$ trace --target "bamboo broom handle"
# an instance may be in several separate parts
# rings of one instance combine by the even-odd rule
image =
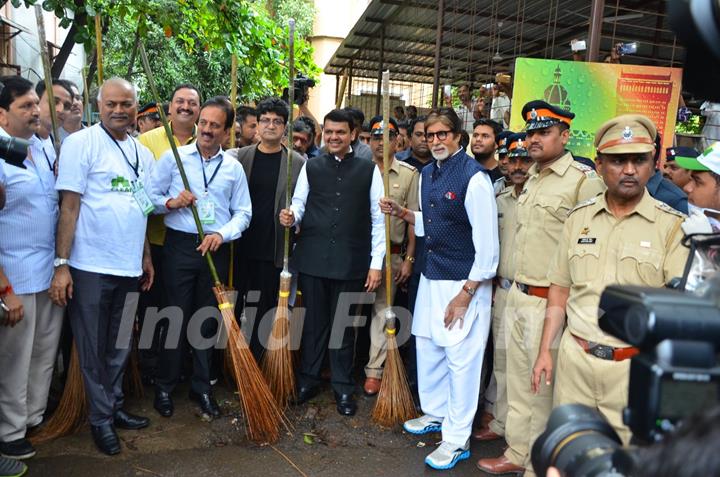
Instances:
[[[292,199],[292,166],[293,144],[293,115],[294,98],[295,58],[294,52],[295,46],[295,20],[291,18],[288,22],[289,30],[289,82],[288,89],[289,111],[289,118],[287,130],[288,155],[287,160],[287,173],[286,195],[285,208],[289,210]],[[283,273],[289,273],[290,234],[291,227],[286,227],[284,233]]]
[[[190,191],[189,183],[177,149],[173,134],[162,107],[158,107],[158,111],[167,137],[169,141],[185,190]],[[139,43],[139,51],[150,89],[157,104],[162,105],[161,99],[156,87],[154,77],[151,70],[143,43]],[[208,251],[205,255],[215,287],[221,285],[221,283],[218,275],[210,252]],[[204,233],[197,209],[192,203],[190,207],[200,240],[204,239]]]
[[[390,104],[389,89],[389,70],[385,70],[382,75],[383,98],[383,171],[384,193],[386,197],[390,197],[389,172],[391,165],[391,157],[389,135]],[[385,273],[385,280],[386,302],[388,307],[392,307],[392,264],[390,235],[391,219],[389,215],[385,215],[385,242],[386,246],[385,261],[386,272]]]
[[[35,12],[41,55],[41,59],[43,64],[45,89],[48,101],[51,118],[53,142],[56,154],[56,158],[59,158],[60,152],[60,140],[58,134],[58,121],[56,111],[55,100],[51,72],[51,68],[48,51],[44,24],[43,11],[40,4],[35,4]]]

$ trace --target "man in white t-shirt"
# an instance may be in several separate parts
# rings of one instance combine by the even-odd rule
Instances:
[[[507,93],[506,87],[501,84],[495,84],[493,87],[493,97],[491,109],[491,118],[502,125],[505,129],[509,127],[510,117],[511,101]]]
[[[147,418],[131,415],[123,410],[122,384],[124,371],[130,351],[131,328],[123,320],[134,320],[139,283],[144,291],[151,286],[154,276],[146,235],[147,216],[153,209],[145,188],[154,160],[151,152],[127,134],[128,127],[136,120],[137,102],[134,86],[121,78],[112,78],[103,83],[98,95],[98,101],[101,123],[77,132],[65,139],[59,161],[56,189],[63,194],[56,243],[55,270],[50,292],[52,300],[59,305],[69,304],[69,315],[82,370],[89,407],[89,418],[94,441],[100,450],[110,456],[121,451],[115,428],[140,429],[150,424]]]

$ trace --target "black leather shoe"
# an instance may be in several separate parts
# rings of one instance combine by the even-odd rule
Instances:
[[[131,414],[121,409],[114,413],[114,424],[116,428],[131,430],[136,430],[144,428],[148,426],[150,422],[148,418]]]
[[[100,451],[108,455],[114,455],[120,453],[121,449],[120,442],[114,427],[111,423],[98,426],[91,426],[91,432],[96,445]]]
[[[296,397],[292,400],[292,405],[299,405],[303,404],[308,401],[314,397],[318,394],[318,388],[314,387],[306,386],[308,387],[301,386],[297,391]]]
[[[189,398],[199,404],[203,413],[216,418],[220,416],[220,410],[217,403],[211,393],[197,393],[190,389]]]
[[[174,410],[174,405],[171,397],[169,393],[162,391],[156,390],[155,394],[154,403],[154,407],[161,416],[166,417],[172,417]]]
[[[357,404],[352,394],[340,394],[335,392],[336,403],[336,407],[339,414],[346,416],[352,416],[356,414],[357,410]]]

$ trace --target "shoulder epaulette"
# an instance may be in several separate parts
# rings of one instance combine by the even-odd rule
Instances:
[[[657,208],[663,211],[682,218],[687,218],[687,216],[681,212],[673,208],[667,204],[663,202],[656,200],[656,204],[655,204]]]
[[[577,161],[573,160],[572,164],[570,165],[576,169],[582,172],[589,178],[596,178],[598,177],[596,171],[591,167],[587,165]]]
[[[506,195],[512,192],[514,188],[514,185],[512,185],[506,187],[497,193],[496,197],[498,197],[502,195]]]
[[[404,161],[397,161],[401,166],[409,169],[413,171],[417,171],[417,169],[413,166]]]
[[[591,198],[586,200],[579,203],[570,211],[568,215],[569,215],[582,208],[595,204],[597,201],[597,197],[593,197]]]

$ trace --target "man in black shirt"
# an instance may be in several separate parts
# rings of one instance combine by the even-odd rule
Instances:
[[[487,170],[491,180],[493,183],[503,176],[498,166],[498,162],[495,157],[497,146],[496,140],[497,136],[502,130],[502,126],[493,120],[482,118],[475,121],[473,125],[474,126],[471,143],[471,150],[476,160]]]
[[[252,218],[249,227],[238,241],[239,271],[238,275],[239,303],[246,305],[245,316],[253,326],[250,348],[256,359],[260,359],[264,350],[278,294],[279,278],[283,263],[284,241],[284,229],[279,223],[279,210],[285,206],[286,196],[288,150],[280,143],[286,131],[289,112],[288,104],[277,98],[268,98],[258,104],[256,110],[260,143],[227,152],[240,161],[247,177],[252,206]],[[292,164],[292,178],[293,190],[304,161],[300,155],[293,151]],[[260,323],[267,319],[267,324],[260,328]]]

